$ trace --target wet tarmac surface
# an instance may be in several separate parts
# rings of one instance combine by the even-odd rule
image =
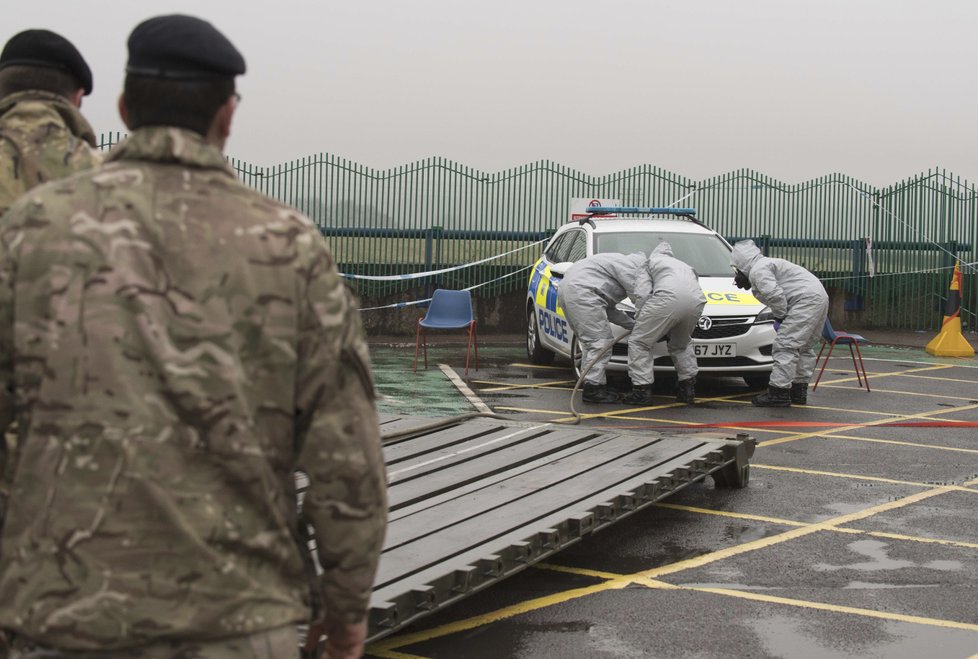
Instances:
[[[978,360],[933,359],[922,350],[878,347],[863,348],[872,392],[859,388],[848,353],[832,359],[808,406],[785,409],[756,408],[749,404],[752,393],[739,378],[702,379],[694,406],[676,404],[666,382],[648,407],[578,404],[586,426],[679,435],[692,432],[751,433],[759,440],[747,489],[715,489],[710,478],[579,542],[550,559],[367,648],[369,657],[419,657],[971,657],[978,654],[978,378]],[[514,420],[562,423],[572,419],[567,407],[574,380],[569,364],[558,361],[551,367],[530,366],[521,345],[492,346],[488,341],[480,347],[480,369],[463,378],[470,391],[496,412]],[[441,346],[429,350],[429,369],[412,373],[413,346],[372,346],[382,412],[446,417],[474,410],[473,406],[436,365],[445,362],[462,375],[465,347]]]

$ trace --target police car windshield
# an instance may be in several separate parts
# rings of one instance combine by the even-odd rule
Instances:
[[[671,245],[674,256],[692,266],[699,276],[729,277],[731,273],[729,248],[717,235],[709,234],[655,232],[622,232],[618,233],[596,233],[595,253],[619,253],[628,254],[640,251],[649,254],[653,248],[661,242],[666,241]]]

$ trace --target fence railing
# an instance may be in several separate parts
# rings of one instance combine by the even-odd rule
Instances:
[[[431,270],[469,263],[540,241],[567,221],[572,197],[618,198],[628,206],[695,206],[698,218],[725,236],[753,236],[769,253],[804,265],[846,295],[846,309],[860,312],[865,323],[896,328],[932,329],[940,325],[940,303],[946,296],[954,257],[962,260],[966,280],[962,306],[964,322],[974,328],[978,298],[975,263],[978,259],[978,191],[974,185],[943,170],[931,170],[880,189],[839,173],[790,185],[746,168],[699,181],[648,164],[601,176],[590,175],[550,161],[541,161],[490,174],[443,158],[432,158],[381,171],[327,153],[269,167],[257,166],[232,157],[228,160],[245,184],[301,210],[321,228],[344,272],[366,275],[389,275]],[[525,287],[524,277],[502,277],[535,261],[540,250],[527,249],[490,263],[439,277],[443,285],[457,287],[493,282],[477,291],[482,295],[495,295]],[[374,298],[402,292],[418,282],[359,282],[361,293]],[[102,148],[109,148],[121,138],[120,134],[102,135]]]

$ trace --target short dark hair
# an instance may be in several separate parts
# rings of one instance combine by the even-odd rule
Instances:
[[[146,126],[167,126],[184,128],[205,136],[217,112],[235,92],[234,78],[220,78],[201,80],[177,80],[130,74],[125,78],[124,91],[124,102],[128,116],[128,123],[130,130]]]
[[[69,98],[84,86],[70,73],[64,70],[48,67],[38,67],[19,64],[14,64],[0,69],[0,98],[19,92],[33,90],[45,91]]]

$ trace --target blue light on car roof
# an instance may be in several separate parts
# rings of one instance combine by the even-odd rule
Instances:
[[[586,211],[590,214],[658,214],[681,215],[695,215],[696,210],[692,208],[654,207],[589,207]]]

